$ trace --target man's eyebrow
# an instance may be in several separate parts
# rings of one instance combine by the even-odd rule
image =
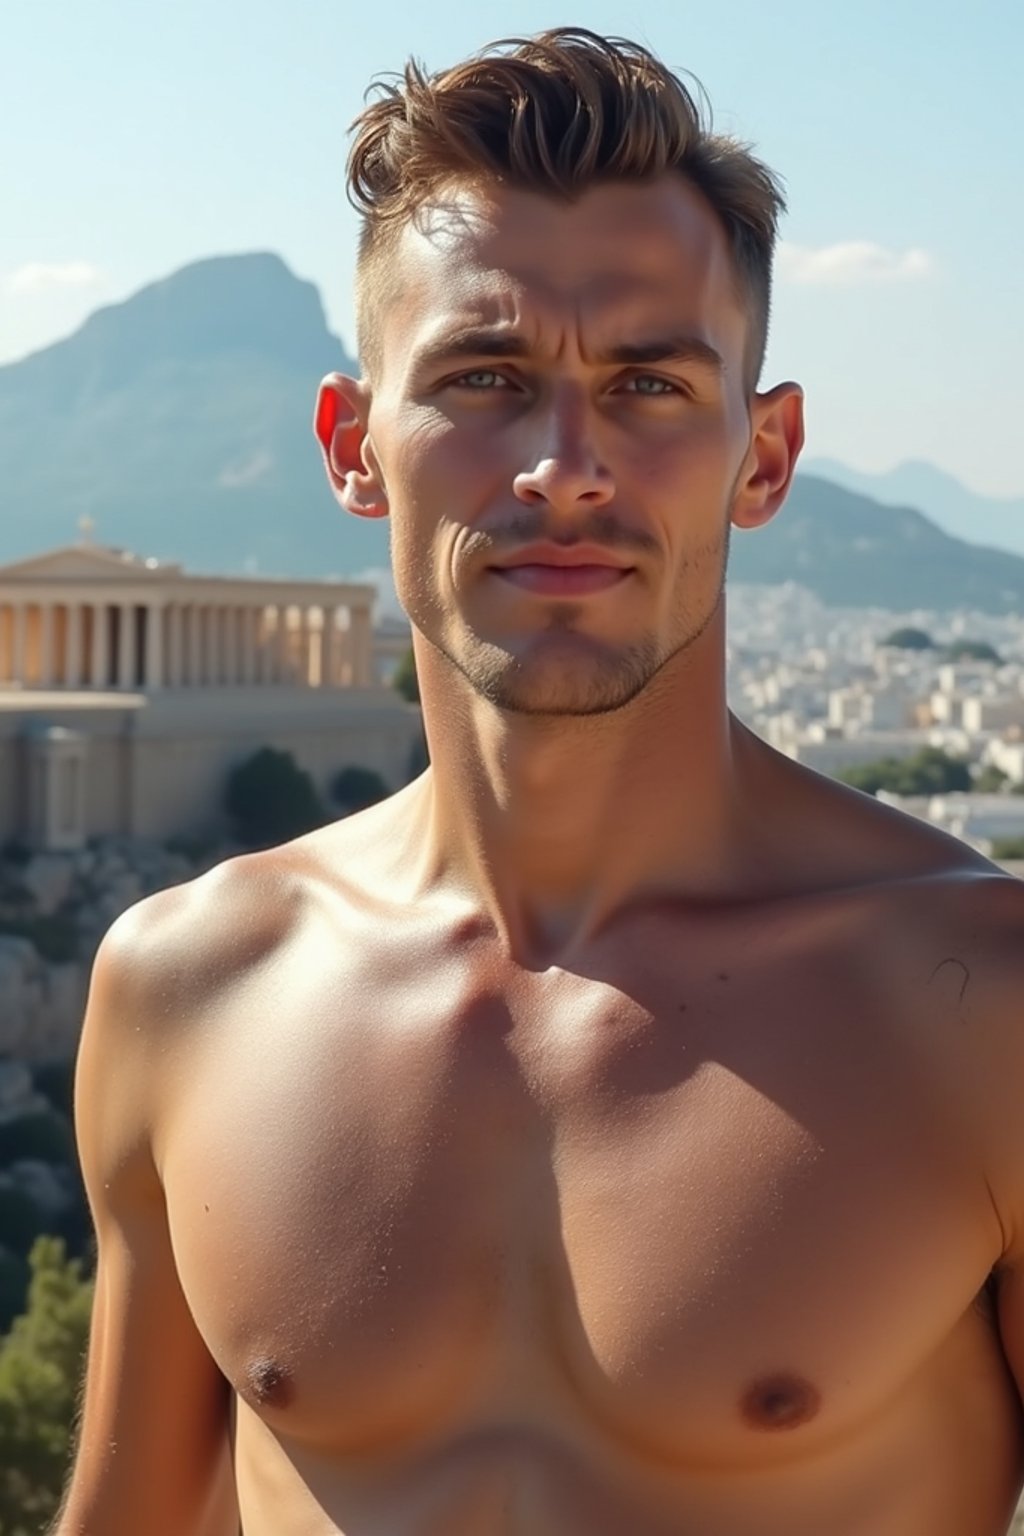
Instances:
[[[598,362],[614,364],[641,364],[680,361],[701,365],[718,374],[724,374],[726,370],[725,360],[715,348],[701,338],[687,333],[676,333],[646,341],[619,343],[599,356]]]
[[[639,365],[663,362],[690,362],[720,375],[726,372],[726,362],[716,349],[701,338],[688,333],[674,333],[644,341],[617,343],[596,356],[598,365]],[[466,328],[437,338],[414,352],[411,360],[414,367],[434,366],[466,357],[491,357],[528,358],[532,352],[524,336],[504,329]]]

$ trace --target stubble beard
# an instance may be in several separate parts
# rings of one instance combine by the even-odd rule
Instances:
[[[451,636],[449,623],[421,626],[412,610],[409,618],[430,642],[467,681],[475,694],[500,710],[512,715],[570,718],[598,716],[622,710],[641,694],[673,659],[690,650],[711,624],[723,601],[731,531],[731,523],[726,518],[721,538],[695,552],[679,575],[683,590],[672,633],[666,645],[651,633],[626,646],[612,646],[589,635],[578,625],[584,605],[559,603],[550,623],[525,657],[514,656],[499,645],[464,631],[461,645]],[[706,592],[711,591],[696,611],[687,607],[688,591]]]

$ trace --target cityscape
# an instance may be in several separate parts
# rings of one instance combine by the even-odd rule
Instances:
[[[797,584],[729,587],[728,699],[736,716],[779,751],[822,774],[857,781],[856,771],[887,761],[914,766],[924,760],[940,770],[933,792],[925,771],[899,789],[879,788],[875,793],[899,809],[933,823],[1000,863],[1024,860],[1024,624],[1018,618],[970,611],[893,613],[874,609],[831,608]]]

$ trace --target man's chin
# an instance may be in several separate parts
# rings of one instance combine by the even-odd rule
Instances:
[[[535,678],[505,675],[469,677],[473,690],[497,708],[511,715],[540,718],[585,718],[613,713],[626,707],[648,685],[649,677],[608,680],[607,676],[589,681],[581,677]]]
[[[612,713],[624,708],[648,687],[662,663],[656,647],[651,641],[627,650],[578,632],[549,630],[512,649],[510,643],[473,633],[461,637],[457,643],[433,644],[478,697],[509,714],[527,717],[578,718]]]

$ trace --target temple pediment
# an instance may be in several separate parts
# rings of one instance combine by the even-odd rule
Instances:
[[[108,580],[121,578],[136,583],[141,579],[159,580],[170,574],[181,574],[182,566],[172,563],[145,559],[132,553],[95,545],[74,545],[49,551],[16,562],[0,565],[0,582],[22,579],[70,579],[97,578]]]

